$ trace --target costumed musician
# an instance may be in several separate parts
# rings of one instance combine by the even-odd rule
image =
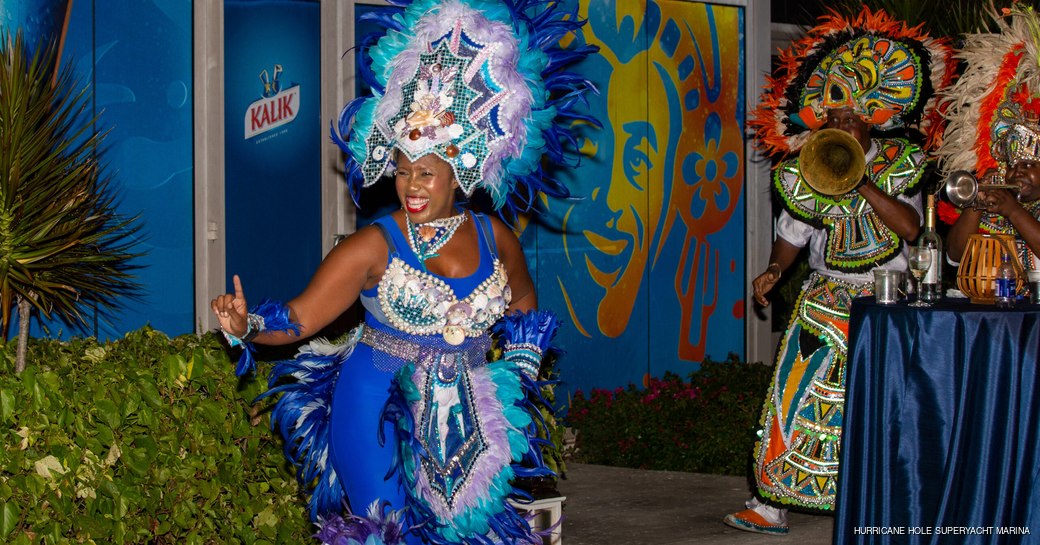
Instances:
[[[851,21],[833,12],[780,55],[780,67],[767,81],[767,89],[751,121],[760,151],[780,160],[773,169],[772,188],[782,206],[768,268],[751,282],[755,300],[767,306],[766,296],[803,249],[808,246],[809,278],[803,285],[777,351],[775,374],[764,406],[760,434],[753,453],[754,496],[745,503],[746,509],[726,516],[725,523],[741,530],[777,535],[788,533],[787,507],[827,511],[834,509],[844,403],[848,316],[852,298],[873,294],[872,269],[906,270],[906,245],[918,235],[921,223],[919,190],[928,164],[924,147],[906,138],[914,125],[929,136],[937,117],[932,113],[932,90],[947,85],[954,74],[950,46],[896,20],[883,11],[873,12],[866,7]]]
[[[961,261],[969,237],[977,232],[1014,235],[1018,260],[1028,269],[1040,269],[1040,145],[1040,68],[1036,52],[1039,45],[1034,31],[1040,19],[1032,7],[1015,6],[1004,14],[990,13],[1001,32],[966,35],[958,55],[966,65],[964,72],[943,94],[948,103],[946,128],[942,146],[938,151],[943,169],[948,172],[964,171],[979,176],[978,197],[973,205],[957,208],[946,202],[939,203],[939,218],[951,224],[947,245],[949,259],[955,264]],[[986,189],[993,184],[1009,186],[1014,188]]]

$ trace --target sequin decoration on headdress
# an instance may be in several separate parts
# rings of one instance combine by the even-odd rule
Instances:
[[[579,120],[599,127],[598,121],[578,111],[586,92],[595,90],[585,78],[563,69],[597,50],[592,46],[560,47],[560,41],[583,25],[575,10],[538,0],[419,0],[412,3],[395,1],[394,5],[407,6],[401,16],[373,18],[389,30],[370,51],[371,67],[361,70],[373,90],[373,96],[357,98],[345,107],[331,137],[347,153],[346,173],[355,201],[359,188],[371,186],[391,168],[394,148],[412,160],[433,153],[450,164],[463,191],[469,196],[478,188],[487,191],[495,208],[510,213],[531,210],[539,192],[554,196],[568,196],[567,189],[546,171],[547,165],[576,165],[576,140],[570,124]]]
[[[946,39],[932,39],[918,27],[911,28],[882,11],[873,12],[865,6],[855,19],[847,19],[835,12],[820,18],[820,24],[779,54],[780,65],[774,75],[769,76],[759,106],[753,111],[749,124],[755,132],[756,144],[765,154],[781,156],[796,152],[802,147],[812,130],[824,125],[826,109],[850,107],[865,121],[881,130],[918,130],[923,134],[926,150],[938,147],[942,118],[935,110],[933,91],[951,83],[955,70],[953,51]]]
[[[1000,31],[996,33],[967,34],[957,56],[965,63],[964,71],[955,84],[941,94],[948,120],[942,146],[937,152],[943,172],[962,170],[981,175],[994,168],[1002,178],[1007,168],[1020,159],[1040,156],[1040,66],[1040,18],[1031,7],[1015,7],[1000,14],[991,8],[990,13]]]

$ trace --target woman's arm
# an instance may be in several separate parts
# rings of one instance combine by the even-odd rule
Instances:
[[[512,300],[507,310],[511,313],[516,311],[523,312],[537,308],[537,297],[521,246],[514,232],[498,219],[489,216],[493,229],[493,234],[500,259],[505,267],[512,296]]]
[[[329,324],[349,308],[357,299],[362,289],[375,285],[385,269],[388,249],[384,240],[377,228],[369,226],[359,231],[342,241],[326,256],[304,291],[287,303],[290,319],[299,326],[300,335],[282,331],[263,331],[252,342],[270,345],[288,344],[313,335]],[[235,293],[218,296],[210,304],[222,328],[229,333],[238,337],[245,335],[247,330],[247,305],[242,284],[235,275]]]

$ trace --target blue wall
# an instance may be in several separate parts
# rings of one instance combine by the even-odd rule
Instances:
[[[92,89],[94,111],[99,114],[98,130],[108,130],[104,159],[121,215],[142,217],[135,251],[144,255],[135,262],[137,279],[143,287],[142,297],[115,311],[110,322],[91,320],[85,327],[69,329],[64,323],[33,323],[32,335],[97,335],[102,338],[119,338],[126,332],[148,324],[171,335],[192,332],[194,311],[193,190],[192,4],[181,0],[137,0],[130,2],[103,2],[73,0],[62,64],[73,67],[78,80]]]

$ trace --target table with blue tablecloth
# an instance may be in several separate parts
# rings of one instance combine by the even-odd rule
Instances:
[[[1040,305],[1023,305],[1010,311],[948,298],[931,308],[911,308],[904,303],[880,306],[872,297],[854,300],[850,318],[847,386],[835,527],[835,544],[889,543],[910,544],[956,543],[1017,544],[1040,543],[1040,324]]]

